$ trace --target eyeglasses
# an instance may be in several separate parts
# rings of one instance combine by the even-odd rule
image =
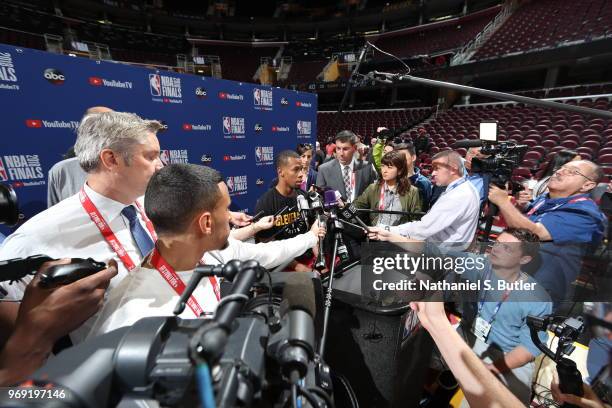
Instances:
[[[573,167],[562,167],[555,171],[555,174],[564,175],[577,175],[581,176],[590,181],[594,182],[594,180],[580,172],[579,170]]]

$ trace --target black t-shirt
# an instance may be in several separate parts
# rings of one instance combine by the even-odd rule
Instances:
[[[304,191],[296,189],[291,197],[286,197],[279,193],[276,188],[271,188],[258,199],[256,206],[255,213],[262,211],[264,216],[274,215],[278,214],[275,220],[275,224],[272,228],[259,232],[256,236],[257,241],[279,240],[293,237],[308,231],[307,226],[301,218],[297,206],[297,194],[305,195]],[[282,213],[277,213],[285,207],[287,207]]]

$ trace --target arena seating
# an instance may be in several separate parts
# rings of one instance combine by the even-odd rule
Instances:
[[[428,117],[431,113],[431,108],[413,108],[415,109],[395,110],[348,111],[338,115],[336,112],[318,112],[317,118],[318,130],[318,138],[321,143],[326,143],[327,140],[332,139],[340,131],[346,129],[350,129],[368,139],[374,136],[378,127],[383,126],[393,129],[398,129],[404,127],[410,127]]]
[[[419,157],[427,169],[430,156],[443,149],[449,149],[456,141],[464,139],[478,139],[479,122],[493,120],[499,121],[499,139],[513,141],[531,146],[520,167],[516,169],[515,174],[519,179],[539,175],[551,154],[563,149],[575,149],[585,158],[591,159],[602,164],[606,175],[612,175],[612,122],[604,119],[587,117],[579,114],[512,103],[500,103],[464,106],[457,106],[440,114],[434,119],[419,125],[424,127],[432,139],[434,144],[429,154]],[[562,101],[565,103],[605,110],[612,108],[611,97],[600,97],[596,99],[586,97]],[[413,129],[412,136],[417,133]]]
[[[436,52],[452,50],[459,48],[476,36],[499,11],[499,7],[494,7],[467,16],[446,21],[408,29],[396,34],[390,34],[375,41],[375,45],[384,50],[400,57],[410,57],[418,55],[429,55]],[[383,54],[375,53],[377,59],[389,58]]]
[[[569,42],[592,39],[611,34],[612,30],[610,23],[612,19],[612,2],[605,0],[537,0],[539,1],[524,2],[492,36],[473,56],[473,60],[481,60],[519,52],[545,48],[549,48]]]

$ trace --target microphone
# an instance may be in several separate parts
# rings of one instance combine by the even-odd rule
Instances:
[[[315,341],[314,322],[316,311],[315,292],[311,273],[301,272],[291,272],[283,289],[283,300],[280,307],[281,323],[281,330],[270,338],[268,352],[278,360],[283,376],[294,382],[299,378],[304,378],[307,373],[309,363],[314,359],[314,345]]]
[[[458,148],[467,148],[480,147],[484,146],[482,140],[478,139],[474,139],[472,140],[462,140],[458,141],[453,144],[453,148],[457,149]]]
[[[348,220],[352,219],[356,221],[362,228],[364,228],[366,233],[368,232],[369,228],[369,226],[364,223],[357,215],[357,209],[352,202],[350,204],[345,206],[342,210],[341,213],[342,217]]]
[[[338,199],[342,198],[341,194],[338,191],[334,190],[326,190],[324,193],[324,207],[326,208],[337,207],[338,203],[337,204]]]
[[[200,265],[196,267],[185,290],[181,295],[177,303],[173,312],[176,316],[180,315],[185,309],[188,300],[195,290],[202,278],[213,276],[221,277],[231,282],[235,277],[242,267],[242,262],[238,260],[232,260],[223,265]]]
[[[297,208],[300,213],[301,217],[307,228],[309,228],[308,217],[308,213],[310,209],[310,207],[307,199],[302,195],[297,195]]]

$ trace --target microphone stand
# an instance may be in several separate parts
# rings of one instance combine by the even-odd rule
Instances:
[[[358,61],[353,70],[350,77],[341,102],[337,113],[342,113],[354,84],[356,83],[355,77],[358,73],[361,65],[365,58],[366,53],[370,46],[369,42],[366,41],[360,53]]]
[[[335,208],[331,208],[330,213],[330,217],[328,220],[328,225],[332,228],[328,229],[334,234],[334,240],[328,284],[325,300],[325,305],[323,327],[323,332],[320,343],[319,351],[319,355],[322,359],[324,356],[325,346],[328,326],[329,322],[329,316],[331,311],[332,293],[333,282],[335,271],[336,262],[335,262],[338,251],[339,242],[342,240],[342,232],[344,228],[337,215]]]

